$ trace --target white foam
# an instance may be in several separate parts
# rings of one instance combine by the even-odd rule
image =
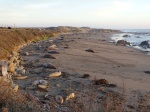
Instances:
[[[145,49],[139,46],[140,43],[144,41],[148,41],[149,40],[150,42],[150,34],[148,33],[149,34],[145,33],[123,33],[119,34],[114,34],[111,38],[111,40],[115,42],[115,43],[119,40],[124,40],[131,43],[130,44],[130,45],[135,48],[146,52],[150,52],[150,48]],[[122,37],[125,35],[130,35],[127,37]],[[147,54],[150,55],[150,53]]]

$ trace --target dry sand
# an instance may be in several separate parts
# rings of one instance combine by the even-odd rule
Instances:
[[[104,33],[97,33],[96,35],[94,34],[87,35],[85,34],[76,35],[72,36],[72,35],[65,38],[65,41],[62,41],[60,45],[59,43],[58,45],[61,49],[61,53],[62,54],[57,57],[57,63],[56,63],[59,68],[67,71],[74,72],[82,74],[89,74],[92,76],[91,79],[98,78],[96,79],[102,78],[106,79],[110,82],[112,83],[116,83],[121,89],[123,84],[124,83],[126,91],[128,92],[135,91],[140,91],[149,92],[150,88],[150,78],[149,74],[144,73],[144,71],[149,71],[150,69],[150,56],[146,55],[142,52],[132,48],[123,46],[117,46],[113,43],[109,43],[109,38],[112,34]],[[96,52],[94,53],[86,52],[85,49],[92,49]],[[68,43],[69,49],[63,49],[63,45],[64,47],[66,43],[67,45]]]

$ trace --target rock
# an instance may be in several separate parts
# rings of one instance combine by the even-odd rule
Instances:
[[[130,35],[123,35],[123,37],[130,37]]]
[[[45,85],[38,85],[38,88],[45,90],[49,87]]]
[[[46,54],[42,57],[45,58],[56,59],[55,57],[49,54]]]
[[[53,65],[48,63],[45,63],[44,62],[43,67],[46,68],[56,69],[56,66]]]
[[[95,53],[95,51],[91,49],[88,49],[84,51]]]
[[[23,76],[26,72],[26,70],[25,69],[20,67],[21,68],[16,68],[17,75],[18,74],[22,74]]]
[[[29,53],[27,52],[24,53],[25,56],[29,56]]]
[[[15,80],[22,80],[27,78],[27,76],[17,76],[12,78]]]
[[[14,71],[15,73],[16,64],[12,63],[10,63],[8,67],[8,71],[13,73]]]
[[[50,50],[52,51],[48,51],[48,53],[53,54],[59,54],[59,52],[54,50]]]
[[[56,72],[52,73],[48,76],[46,77],[48,78],[57,77],[61,76],[61,72],[59,71],[60,72]]]
[[[118,40],[116,44],[116,45],[127,46],[125,45],[130,45],[130,42],[128,42],[124,40]]]
[[[33,86],[37,86],[39,84],[39,80],[37,80],[32,83]]]
[[[45,80],[37,80],[33,82],[32,85],[35,86],[40,85],[44,85],[48,86],[50,84]]]
[[[39,80],[39,84],[46,85],[48,85],[48,82],[45,80]]]
[[[145,49],[150,48],[150,40],[146,41],[141,42],[139,46]]]
[[[0,60],[0,76],[5,76],[9,73],[7,73],[8,63],[4,60]]]
[[[106,84],[104,85],[108,84],[108,81],[105,79],[98,79],[100,80],[95,80],[95,85],[97,85]]]
[[[55,97],[56,101],[61,104],[63,103],[63,97],[59,95]]]
[[[89,74],[85,74],[80,78],[87,78],[91,76]]]
[[[52,45],[48,47],[47,50],[56,50],[57,48],[57,46],[56,45]]]
[[[72,93],[70,94],[66,97],[66,101],[67,101],[75,97],[75,95],[76,94]]]

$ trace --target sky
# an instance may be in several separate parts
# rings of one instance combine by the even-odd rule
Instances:
[[[13,26],[15,23],[15,26],[22,27],[42,27],[63,26],[75,26],[79,27],[86,26],[96,28],[101,28],[122,29],[150,29],[150,0],[0,0],[0,26],[4,26],[6,25]]]

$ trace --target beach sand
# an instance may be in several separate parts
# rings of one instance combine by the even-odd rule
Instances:
[[[117,92],[121,94],[124,92],[128,98],[129,103],[132,97],[138,95],[144,95],[149,94],[150,88],[150,78],[149,74],[145,73],[145,71],[150,71],[150,56],[149,56],[138,50],[130,47],[122,46],[117,46],[113,43],[110,43],[110,37],[115,33],[94,32],[92,33],[83,33],[63,34],[63,39],[61,35],[54,39],[50,38],[48,41],[42,41],[28,45],[20,50],[20,53],[23,54],[28,51],[29,56],[22,55],[22,65],[26,67],[26,69],[28,78],[24,80],[18,80],[14,81],[19,85],[21,89],[28,87],[32,85],[33,81],[43,79],[50,73],[57,71],[61,71],[71,75],[67,78],[58,78],[46,79],[51,85],[50,91],[47,92],[53,96],[60,94],[62,89],[70,87],[70,81],[75,89],[73,89],[78,91],[79,87],[76,82],[82,82],[86,85],[85,81],[89,82],[90,80],[101,79],[106,79],[109,83],[118,85],[114,88],[107,88],[113,91]],[[52,54],[56,59],[41,58],[46,54],[48,54],[48,51],[44,49],[49,46],[50,42],[49,40],[53,40],[56,45],[58,49],[59,54]],[[50,63],[56,66],[56,70],[42,68],[37,65],[44,63]],[[79,78],[84,74],[90,74],[90,79],[85,79]],[[26,90],[27,91],[38,96],[36,91],[30,90]],[[32,62],[32,67],[27,68],[26,65]],[[61,85],[61,89],[56,88],[57,84]],[[87,52],[88,48],[95,52]],[[37,49],[38,46],[41,49]],[[131,100],[134,102],[135,104],[135,100]],[[41,95],[48,94],[45,93]]]
[[[60,42],[62,44],[58,44],[59,49],[60,47],[61,55],[58,55],[56,65],[60,67],[58,68],[67,71],[74,72],[82,74],[89,74],[92,76],[91,79],[98,78],[96,79],[102,78],[106,79],[110,82],[116,84],[121,88],[124,82],[125,88],[128,92],[135,91],[147,91],[148,93],[150,86],[150,79],[149,74],[147,74],[143,71],[149,71],[150,69],[150,57],[142,52],[137,50],[130,47],[121,46],[117,46],[113,43],[109,43],[110,39],[110,38],[112,34],[104,33],[97,33],[96,35],[92,34],[86,35],[87,34],[73,35],[67,37],[66,36],[64,41]],[[86,52],[87,49],[91,49],[95,51],[95,53]],[[63,49],[66,43],[69,48],[70,49]]]

